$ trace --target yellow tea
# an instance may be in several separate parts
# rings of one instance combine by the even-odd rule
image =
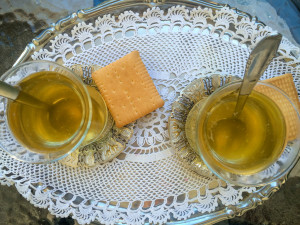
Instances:
[[[83,121],[83,100],[77,92],[71,79],[56,72],[44,71],[32,74],[19,82],[18,85],[23,91],[35,97],[41,101],[46,103],[50,106],[44,109],[40,109],[15,102],[8,103],[7,115],[9,127],[17,140],[31,151],[42,153],[49,153],[61,150],[66,147],[74,135],[76,135]],[[105,125],[107,114],[105,114],[105,103],[97,99],[95,91],[92,87],[88,87],[92,103],[92,116],[91,125],[83,144],[91,141],[98,137]]]
[[[99,92],[94,88],[90,86],[86,86],[90,95],[92,103],[92,118],[90,128],[88,131],[87,135],[82,144],[83,145],[90,143],[95,140],[98,139],[101,134],[101,132],[104,128],[106,124],[108,117],[107,113],[107,109],[104,101],[101,97]]]
[[[253,91],[251,95],[249,96],[242,112],[238,118],[234,117],[234,112],[237,99],[237,92],[233,92],[222,96],[213,101],[203,114],[205,117],[203,124],[199,128],[199,140],[203,143],[205,154],[210,154],[216,164],[220,167],[230,172],[241,174],[252,174],[262,170],[267,167],[275,161],[284,149],[286,130],[284,118],[278,106],[270,99],[259,92]]]

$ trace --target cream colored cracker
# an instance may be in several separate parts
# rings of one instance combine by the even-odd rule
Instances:
[[[116,123],[118,128],[130,123],[164,105],[164,102],[160,96],[146,68],[141,59],[138,51],[133,51],[122,58],[96,71],[92,75],[92,77],[100,91]]]

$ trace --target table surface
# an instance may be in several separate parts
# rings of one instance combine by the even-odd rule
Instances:
[[[0,74],[2,74],[12,66],[29,42],[51,23],[55,22],[59,19],[79,9],[91,7],[102,1],[96,0],[87,0],[83,1],[79,0],[26,0],[22,1],[6,0],[1,0],[0,9]],[[217,225],[236,224],[299,224],[300,218],[300,163],[299,161],[290,174],[286,184],[267,201],[262,205],[253,210],[247,212],[241,217],[237,217],[233,219],[220,222]],[[300,23],[299,0],[294,0],[215,0],[215,2],[228,4],[252,15],[256,17],[267,25],[278,31],[288,38],[292,43],[300,47]],[[33,206],[18,193],[15,187],[0,186],[0,224],[22,224],[43,225],[66,224],[77,224],[77,222],[70,218],[66,218],[60,219],[50,215],[47,209],[40,209]]]

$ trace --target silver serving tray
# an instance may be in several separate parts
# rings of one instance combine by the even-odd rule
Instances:
[[[209,8],[213,10],[218,10],[227,5],[220,4],[208,1],[196,0],[183,0],[179,1],[165,0],[109,0],[95,7],[81,10],[66,17],[58,21],[45,30],[28,44],[23,52],[13,66],[19,65],[20,63],[31,60],[31,55],[48,44],[50,40],[59,34],[65,32],[74,26],[79,23],[108,13],[112,15],[117,15],[124,11],[129,10],[140,13],[146,10],[147,8],[158,7],[165,9],[175,5],[185,5],[188,9],[191,8],[201,6]],[[216,211],[209,213],[201,213],[196,211],[189,219],[182,221],[178,221],[171,217],[170,221],[166,224],[212,224],[227,219],[242,215],[247,211],[263,203],[263,201],[268,200],[273,193],[279,190],[282,184],[286,181],[287,177],[284,177],[264,187],[257,188],[257,190],[247,196],[241,201],[237,205],[217,207]],[[259,26],[265,26],[262,22],[258,21],[257,18],[231,7],[240,17],[245,17],[253,21]],[[124,224],[124,221],[120,220],[120,224]],[[37,184],[36,187],[40,186],[42,184]]]

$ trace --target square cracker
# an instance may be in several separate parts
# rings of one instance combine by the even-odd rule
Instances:
[[[116,61],[96,71],[92,75],[92,77],[104,98],[110,112],[116,123],[116,127],[122,127],[125,125],[130,123],[164,105],[164,102],[160,96],[146,68],[141,59],[138,51],[134,51]]]
[[[300,104],[298,95],[297,90],[294,83],[292,74],[290,73],[288,73],[283,75],[274,77],[266,80],[263,82],[267,82],[270,83],[284,91],[289,97],[293,102],[299,111],[300,111]]]
[[[279,94],[274,90],[266,87],[257,85],[254,89],[264,94],[269,97],[274,101],[275,101],[281,110],[286,121],[287,132],[287,136],[288,140],[294,140],[297,136],[299,131],[298,116],[292,105],[290,103],[283,95]],[[263,82],[270,83],[282,90],[293,102],[295,107],[299,110],[300,106],[297,90],[294,83],[292,74],[285,74],[283,75],[274,77],[263,81]]]

